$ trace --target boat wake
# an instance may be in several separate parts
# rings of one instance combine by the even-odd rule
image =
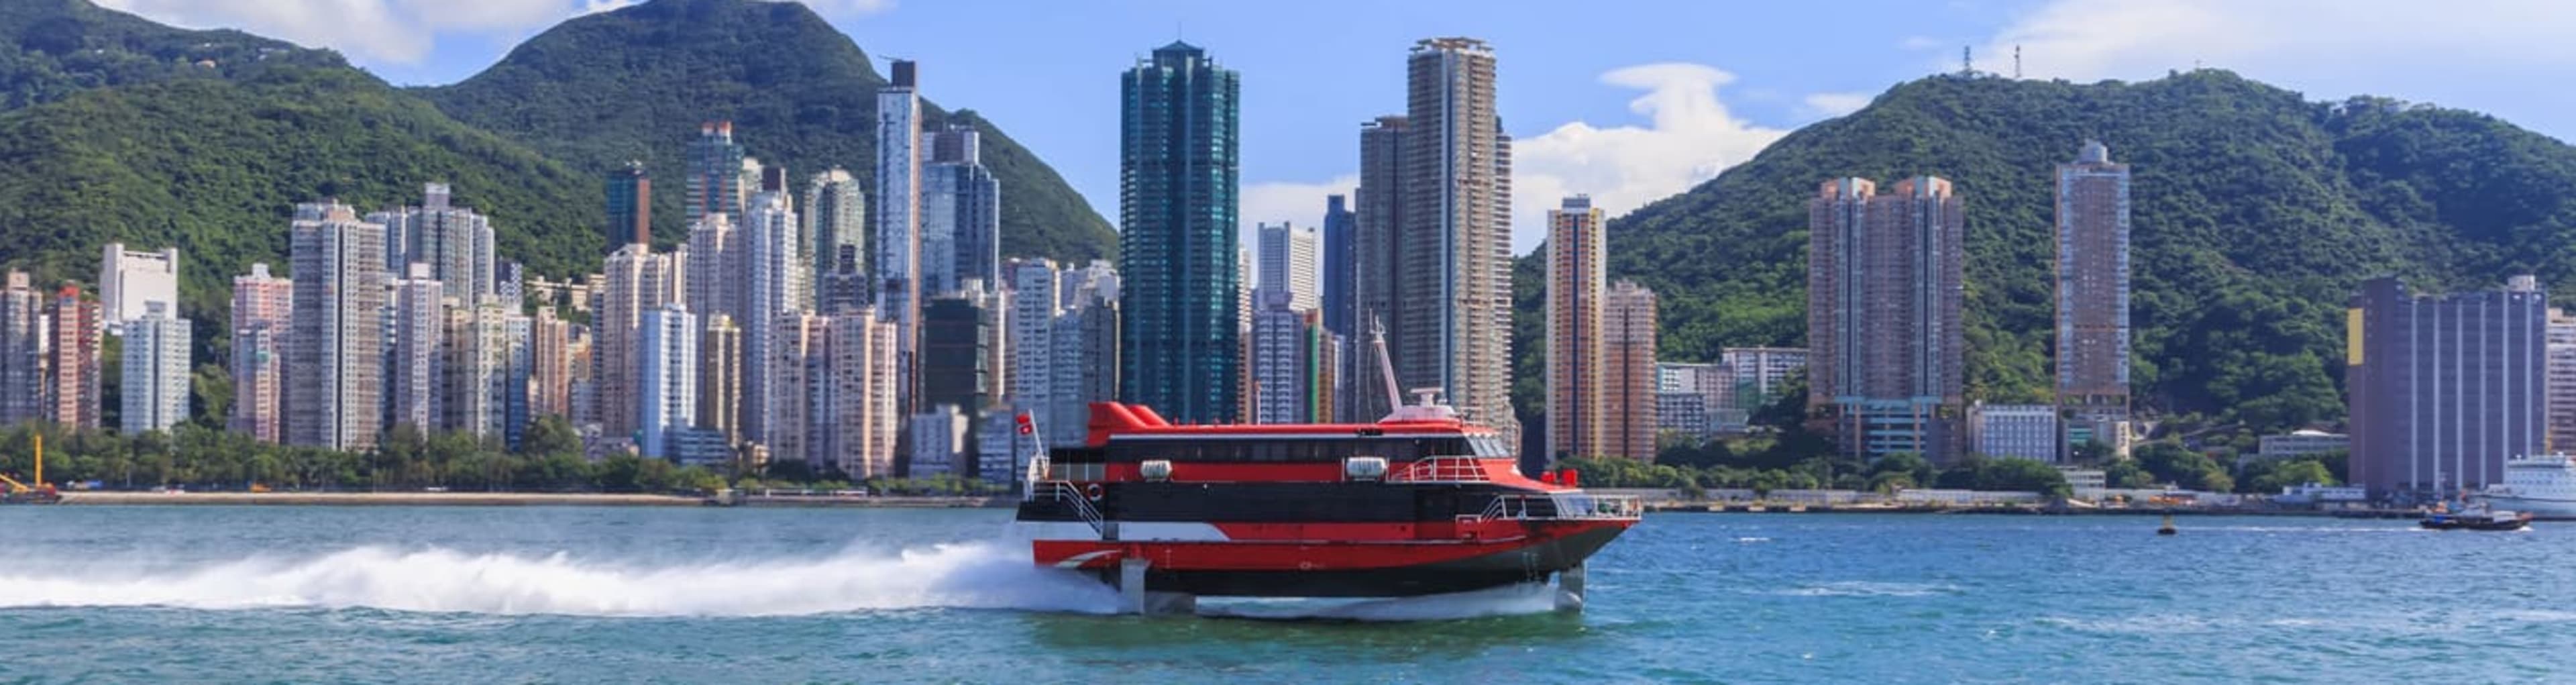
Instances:
[[[891,552],[850,550],[827,556],[648,564],[583,559],[572,555],[475,554],[440,548],[408,550],[368,545],[304,558],[255,557],[162,568],[146,564],[30,560],[0,561],[0,608],[146,606],[217,610],[276,608],[365,608],[418,612],[608,616],[788,616],[922,608],[974,608],[1096,613],[1115,611],[1116,594],[1086,577],[1032,566],[1026,552],[995,544],[967,543]]]

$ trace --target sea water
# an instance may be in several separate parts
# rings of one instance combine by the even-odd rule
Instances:
[[[545,508],[0,507],[0,681],[565,682],[2052,682],[2564,682],[2576,677],[2576,524],[2541,524],[2524,533],[2421,532],[2405,521],[2183,517],[2181,536],[2156,537],[2154,517],[2076,517],[1664,514],[1651,516],[1592,561],[1586,612],[1554,613],[1547,587],[1510,587],[1453,596],[1380,601],[1207,601],[1199,618],[1109,616],[1115,595],[1084,576],[1034,568],[1005,535],[1006,510]]]

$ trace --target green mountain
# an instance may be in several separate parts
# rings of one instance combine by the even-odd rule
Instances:
[[[73,0],[41,0],[0,9],[0,35],[18,36],[18,51],[0,60],[0,83],[12,84],[11,108],[0,117],[0,245],[0,264],[34,270],[44,279],[94,280],[100,244],[119,240],[142,247],[179,245],[186,255],[182,309],[215,330],[223,319],[230,277],[255,260],[284,265],[287,216],[294,203],[332,196],[365,209],[417,202],[422,182],[453,183],[457,201],[495,215],[503,251],[543,274],[582,272],[602,241],[590,227],[602,192],[597,183],[522,146],[457,122],[426,103],[345,64],[337,55],[227,31],[182,31]]]
[[[872,179],[874,96],[884,82],[862,50],[803,4],[733,0],[658,0],[568,21],[525,42],[492,68],[457,84],[418,91],[459,119],[510,137],[592,174],[641,158],[666,182],[656,192],[654,233],[665,242],[684,236],[679,180],[686,145],[704,120],[731,119],[739,142],[765,163],[787,165],[800,190],[809,175],[835,165]],[[964,109],[953,112],[925,103],[926,124],[971,123],[983,134],[982,157],[1003,185],[1002,231],[1005,254],[1085,259],[1111,255],[1117,240],[1112,228],[1050,169],[991,123]],[[925,93],[939,92],[939,66],[927,63],[923,69]]]
[[[334,67],[346,66],[336,54],[299,48],[290,44],[230,30],[190,31],[170,28],[127,14],[101,9],[84,0],[20,0],[0,5],[0,35],[11,42],[0,53],[0,109],[13,109],[60,99],[91,88],[135,85],[181,79],[241,79],[277,66]]]
[[[2342,306],[2360,279],[2392,273],[2428,290],[2494,288],[2510,273],[2533,272],[2563,293],[2576,278],[2576,149],[2485,115],[2369,97],[2322,103],[2223,71],[2201,70],[2141,83],[2070,83],[1944,76],[1899,85],[1856,113],[1803,128],[1713,180],[1610,222],[1610,273],[1649,285],[1662,295],[1662,357],[1711,360],[1723,345],[1804,345],[1805,202],[1825,179],[1849,175],[1884,180],[1925,173],[1952,179],[1967,208],[1969,385],[1972,396],[1993,401],[2036,401],[2049,395],[2053,169],[2090,137],[2107,143],[2115,160],[2132,164],[2134,382],[2143,405],[2266,429],[2341,418]],[[1533,257],[1520,263],[1519,389],[1532,394],[1541,345],[1536,284],[1544,269]]]

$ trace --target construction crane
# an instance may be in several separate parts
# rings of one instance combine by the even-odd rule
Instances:
[[[44,480],[43,471],[44,463],[42,435],[34,435],[34,458],[33,479],[36,484],[32,486],[9,477],[5,474],[0,474],[0,484],[6,484],[6,493],[0,493],[0,504],[45,504],[58,503],[62,499],[58,490]]]

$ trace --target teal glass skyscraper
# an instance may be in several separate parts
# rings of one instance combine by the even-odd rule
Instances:
[[[1177,42],[1158,49],[1124,74],[1122,108],[1121,213],[1121,390],[1126,401],[1146,404],[1174,422],[1231,423],[1238,421],[1242,321],[1238,296],[1238,131],[1239,75],[1216,65],[1201,48]]]

